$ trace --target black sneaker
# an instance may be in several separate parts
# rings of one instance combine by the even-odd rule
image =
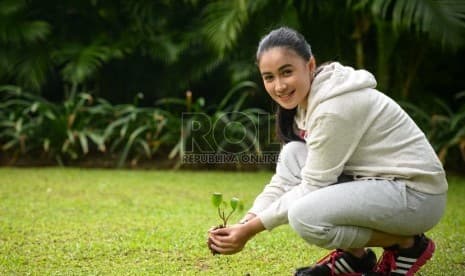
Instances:
[[[376,267],[375,271],[387,276],[412,276],[431,258],[435,250],[435,245],[433,241],[422,234],[415,237],[414,245],[410,248],[405,249],[395,246],[385,249],[381,258]]]
[[[358,276],[365,275],[364,273],[372,272],[376,265],[376,254],[370,249],[366,249],[366,254],[361,258],[356,257],[349,253],[339,249],[332,251],[332,252],[317,262],[317,264],[311,267],[305,267],[297,269],[294,275],[297,276],[330,276],[334,275],[347,276]],[[365,274],[368,275],[376,275],[374,274]]]

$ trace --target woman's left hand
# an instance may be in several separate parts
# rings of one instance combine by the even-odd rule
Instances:
[[[264,228],[262,224],[258,218],[256,218],[251,221],[245,224],[236,224],[226,228],[221,228],[209,231],[209,237],[212,242],[210,245],[211,249],[221,254],[234,254],[241,251],[244,247],[248,240],[254,236],[257,233],[264,230]]]
[[[221,228],[209,231],[209,236],[212,242],[210,245],[211,249],[221,254],[233,254],[241,251],[244,247],[247,242],[251,237],[246,230],[243,224],[237,224],[225,228]]]

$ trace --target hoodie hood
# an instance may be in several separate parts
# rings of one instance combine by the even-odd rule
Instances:
[[[344,66],[337,62],[334,62],[320,67],[319,71],[316,75],[312,83],[307,105],[305,109],[299,106],[298,105],[295,121],[299,129],[306,130],[306,122],[308,122],[313,112],[318,105],[323,102],[343,94],[364,89],[376,87],[377,83],[373,75],[369,72],[363,69],[357,70],[348,66]]]

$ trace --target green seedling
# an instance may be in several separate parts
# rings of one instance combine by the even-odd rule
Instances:
[[[221,220],[222,220],[222,224],[219,225],[215,227],[212,228],[214,229],[225,228],[227,225],[228,221],[232,214],[236,211],[242,211],[243,209],[243,204],[241,200],[240,200],[236,197],[231,198],[230,203],[231,211],[228,211],[230,212],[226,214],[226,209],[228,208],[228,204],[223,199],[223,195],[220,193],[213,193],[211,198],[213,205],[217,208],[218,214]],[[213,242],[211,238],[209,236],[207,243],[210,250],[213,255],[215,255],[220,253],[211,248],[211,246]]]
[[[222,224],[218,226],[218,228],[222,228],[227,226],[227,223],[232,214],[236,211],[242,211],[243,209],[243,204],[241,200],[239,198],[235,197],[231,198],[230,203],[230,205],[231,209],[227,215],[226,214],[226,210],[228,206],[227,202],[223,200],[223,195],[220,193],[213,193],[212,196],[212,201],[213,205],[217,208],[218,214],[221,220],[222,220]]]

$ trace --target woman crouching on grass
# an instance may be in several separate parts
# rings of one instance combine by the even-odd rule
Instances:
[[[323,248],[335,250],[322,260],[311,266],[298,269],[294,275],[412,275],[431,258],[435,248],[434,242],[423,234],[437,224],[444,212],[448,187],[443,168],[434,151],[422,132],[411,119],[393,100],[376,90],[376,81],[371,73],[364,70],[357,70],[334,62],[317,67],[309,45],[302,35],[291,29],[283,27],[272,31],[259,42],[256,59],[266,91],[278,105],[277,114],[277,133],[283,144],[275,174],[256,199],[252,207],[240,224],[209,231],[210,249],[223,254],[233,254],[242,250],[248,240],[258,233],[288,223],[306,242]],[[373,251],[366,247],[381,247],[385,250],[378,263]]]

